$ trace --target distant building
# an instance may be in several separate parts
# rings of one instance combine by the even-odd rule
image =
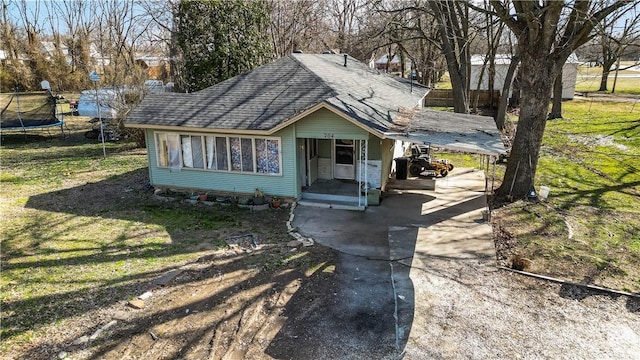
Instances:
[[[392,73],[397,72],[401,72],[401,61],[400,57],[396,54],[389,60],[390,55],[384,55],[378,58],[375,62],[375,69],[380,71]],[[405,72],[411,69],[410,61],[405,61]]]
[[[138,65],[147,70],[148,78],[151,79],[165,80],[167,79],[162,79],[163,75],[168,74],[170,69],[170,58],[168,57],[157,56],[143,55],[138,55],[135,60]]]
[[[72,65],[72,59],[69,53],[68,47],[64,44],[60,44],[60,49],[57,48],[55,42],[51,41],[41,41],[41,50],[47,60],[52,60],[56,55],[59,50],[64,57],[67,65]]]
[[[471,65],[470,86],[471,90],[488,90],[488,63],[485,65],[485,55],[472,55],[471,60]],[[576,55],[572,54],[563,66],[563,86],[562,99],[573,99],[575,92],[577,73],[579,62]],[[502,91],[503,86],[510,63],[512,55],[506,54],[496,54],[495,59],[495,75],[494,79],[493,90]],[[478,82],[483,65],[487,67],[483,74],[482,81],[478,87]]]

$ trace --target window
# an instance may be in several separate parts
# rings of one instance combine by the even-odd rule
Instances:
[[[276,138],[259,138],[237,137],[191,135],[185,134],[163,133],[159,132],[155,134],[157,139],[157,161],[158,167],[183,169],[197,169],[217,171],[225,171],[279,175],[281,170],[280,157],[280,140]]]
[[[263,173],[267,174],[274,173],[280,173],[279,140],[261,139],[255,139],[257,173]]]
[[[158,166],[165,167],[176,168],[180,168],[181,161],[180,156],[181,151],[180,148],[180,140],[179,135],[175,134],[159,134],[158,139]]]

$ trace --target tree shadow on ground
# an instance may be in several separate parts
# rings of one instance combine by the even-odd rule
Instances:
[[[87,285],[74,290],[23,298],[10,298],[2,303],[3,313],[10,314],[3,318],[3,338],[7,339],[44,326],[98,311],[121,304],[147,290],[153,280],[183,264],[169,262],[165,267],[152,264],[159,259],[194,254],[209,249],[215,249],[224,243],[224,235],[232,235],[249,230],[254,231],[262,243],[283,235],[287,239],[285,223],[287,212],[268,210],[259,214],[232,206],[210,206],[169,203],[156,200],[148,189],[146,169],[140,169],[98,182],[31,196],[24,207],[40,211],[35,217],[11,232],[3,242],[2,267],[5,274],[15,271],[44,274],[67,267],[86,266],[94,268],[105,266],[107,279],[86,280]],[[144,242],[149,230],[138,232],[133,228],[134,234],[120,233],[114,241],[103,242],[102,230],[92,227],[92,221],[101,221],[105,219],[121,220],[161,229],[169,234],[170,242]],[[109,266],[119,263],[147,261],[151,260],[151,270],[132,274],[124,270],[120,276],[112,274]],[[49,247],[68,231],[76,231],[83,239],[64,239],[70,242],[77,241],[88,244],[66,251]],[[25,358],[39,358],[51,344],[42,344],[32,349]],[[55,346],[63,346],[88,328],[75,328],[67,332],[71,336]],[[17,237],[25,238],[24,234],[30,234],[31,243],[26,249]],[[2,290],[11,291],[11,287],[19,285],[17,280]],[[74,283],[74,279],[66,279],[60,284]],[[56,279],[49,280],[50,274],[45,283],[55,284]],[[63,227],[67,222],[78,228]],[[262,228],[261,223],[272,224]]]
[[[329,209],[296,209],[296,226],[302,234],[341,251],[336,269],[336,275],[329,287],[323,293],[315,294],[301,289],[295,296],[301,298],[287,306],[285,313],[287,320],[266,351],[271,357],[300,359],[313,358],[401,358],[412,330],[416,304],[414,284],[410,276],[419,230],[486,206],[486,200],[482,196],[470,198],[428,213],[423,210],[425,204],[437,198],[427,194],[406,192],[387,196],[378,207],[369,207],[366,212],[359,213]],[[433,268],[426,270],[435,272],[439,276],[458,281],[456,273],[448,273],[446,269]],[[480,256],[469,249],[467,256]],[[450,261],[461,261],[457,257]]]
[[[640,296],[629,296],[591,288],[578,284],[573,284],[563,283],[560,288],[559,292],[559,296],[563,297],[563,298],[581,301],[591,296],[603,296],[615,300],[621,297],[626,297],[626,307],[629,312],[635,313],[640,312]]]

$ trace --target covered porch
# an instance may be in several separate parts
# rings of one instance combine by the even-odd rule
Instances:
[[[352,210],[364,210],[368,204],[367,197],[369,189],[379,183],[379,179],[372,181],[368,168],[368,140],[358,139],[325,139],[306,138],[298,139],[299,159],[299,171],[301,190],[299,202],[301,205]]]

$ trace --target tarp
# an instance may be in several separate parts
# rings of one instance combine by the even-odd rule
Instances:
[[[484,116],[464,114],[426,109],[420,109],[414,115],[412,119],[401,132],[390,133],[384,134],[388,138],[408,142],[425,144],[449,150],[496,156],[507,152],[493,118]]]

